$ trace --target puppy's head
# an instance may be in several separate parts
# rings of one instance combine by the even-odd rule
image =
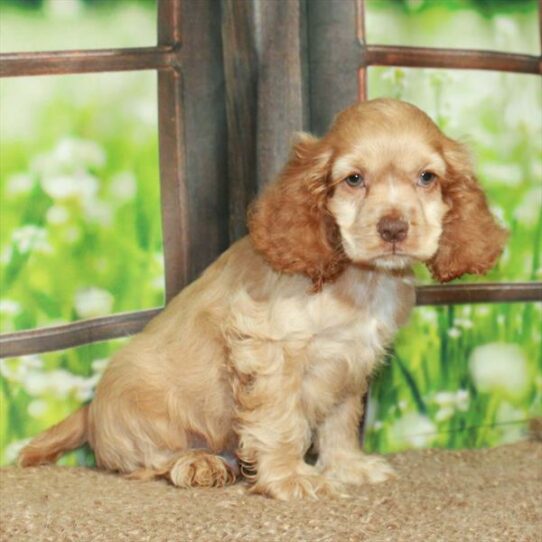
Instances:
[[[253,243],[275,269],[285,272],[300,272],[310,277],[317,288],[325,281],[333,280],[350,263],[388,269],[402,269],[417,261],[425,262],[437,280],[447,281],[466,273],[484,273],[494,264],[504,245],[506,233],[497,223],[489,211],[485,197],[474,175],[469,155],[463,146],[443,135],[430,118],[415,106],[395,100],[379,99],[355,105],[339,114],[329,132],[320,140],[302,133],[294,146],[290,159],[276,182],[269,185],[249,213],[249,227]]]

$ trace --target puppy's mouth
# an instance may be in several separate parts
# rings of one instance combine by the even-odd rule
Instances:
[[[377,267],[388,269],[402,269],[411,266],[414,262],[420,260],[400,242],[397,243],[386,243],[370,260],[371,263]]]
[[[371,263],[377,267],[388,269],[403,269],[411,266],[416,259],[410,254],[396,251],[398,252],[392,252],[379,255],[371,259]]]

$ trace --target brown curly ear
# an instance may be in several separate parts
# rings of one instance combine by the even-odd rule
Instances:
[[[447,138],[443,152],[447,165],[447,173],[442,182],[442,191],[444,200],[450,208],[443,220],[443,228],[437,252],[427,264],[434,278],[442,282],[447,282],[466,273],[483,274],[492,268],[503,249],[509,233],[498,224],[489,209],[485,195],[474,175],[469,154],[464,146]]]
[[[327,185],[332,154],[331,149],[320,140],[308,134],[301,133],[293,147],[289,160],[276,181],[268,185],[262,194],[248,211],[248,226],[253,245],[276,271],[288,273],[301,273],[307,275],[313,282],[315,291],[320,290],[324,282],[334,280],[343,270],[347,261],[342,250],[339,231],[334,219],[327,211],[326,202],[331,188]]]

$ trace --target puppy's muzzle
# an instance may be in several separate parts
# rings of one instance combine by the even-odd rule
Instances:
[[[400,218],[389,216],[384,216],[379,221],[377,225],[377,230],[381,238],[385,241],[391,243],[395,243],[403,241],[407,236],[409,227],[407,222]]]

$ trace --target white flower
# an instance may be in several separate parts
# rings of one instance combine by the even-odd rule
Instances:
[[[69,243],[73,243],[79,240],[81,233],[79,229],[75,226],[71,226],[64,230],[63,235],[65,242]]]
[[[74,384],[74,390],[76,399],[82,402],[92,399],[93,395],[93,391],[100,378],[101,375],[95,374],[88,378],[78,377]]]
[[[507,223],[505,217],[505,212],[503,208],[499,206],[495,205],[491,205],[490,209],[492,213],[496,218],[499,223],[504,226],[507,227]]]
[[[72,1],[60,0],[45,0],[44,9],[50,18],[63,19],[75,19],[80,13],[83,7],[82,2],[71,0]]]
[[[527,362],[523,351],[517,344],[499,343],[491,343],[474,348],[469,360],[469,368],[472,379],[478,389],[483,392],[499,391],[511,397],[521,397],[528,389],[529,383]]]
[[[542,212],[542,187],[535,187],[527,192],[515,210],[514,215],[518,222],[526,226],[534,226],[537,222]]]
[[[31,402],[28,406],[27,410],[30,416],[34,418],[39,418],[43,416],[47,411],[47,402],[38,399]]]
[[[47,221],[51,224],[58,225],[65,223],[69,218],[69,213],[65,206],[58,205],[54,205],[48,209],[46,216]]]
[[[389,80],[395,82],[396,80],[404,78],[406,74],[405,70],[401,68],[392,68],[384,70],[383,71],[380,77],[385,80]]]
[[[30,166],[31,171],[36,173],[41,176],[49,176],[54,175],[59,173],[60,169],[54,156],[50,153],[40,153],[35,156],[32,160]]]
[[[38,355],[29,355],[27,356],[22,356],[18,358],[8,358],[0,359],[0,374],[7,379],[21,384],[27,374],[43,367],[43,361]]]
[[[112,222],[113,212],[110,205],[97,199],[93,199],[91,200],[85,200],[83,204],[85,217],[91,222],[105,226],[109,226]]]
[[[0,255],[0,263],[3,265],[7,265],[11,260],[13,256],[13,251],[11,246],[6,246],[2,251]]]
[[[46,394],[50,394],[62,399],[67,398],[74,386],[73,379],[74,375],[63,369],[57,369],[52,371],[42,372],[33,371],[28,373],[24,378],[23,385],[28,394],[35,396],[42,396]]]
[[[434,403],[438,405],[439,409],[435,416],[435,420],[439,422],[450,419],[454,414],[456,410],[463,411],[468,410],[469,398],[469,391],[461,389],[456,392],[448,391],[442,391],[435,393],[432,399]]]
[[[92,392],[100,375],[94,375],[88,378],[73,374],[63,369],[57,369],[52,371],[44,372],[33,371],[24,376],[23,386],[28,393],[33,396],[42,396],[50,394],[58,398],[64,399],[73,394],[75,398],[81,401],[86,401],[92,397]]]
[[[505,50],[510,48],[510,46],[518,41],[518,35],[520,31],[520,27],[516,21],[505,15],[498,15],[493,17],[494,33],[497,43],[497,48]]]
[[[423,321],[432,324],[436,324],[438,318],[436,309],[432,307],[420,307],[416,309],[417,313]]]
[[[455,400],[455,404],[457,409],[464,412],[468,410],[470,399],[468,390],[461,389],[456,392]]]
[[[525,438],[525,421],[527,417],[527,414],[524,410],[516,408],[507,402],[501,402],[496,413],[495,420],[501,431],[501,443],[509,443],[516,442]]]
[[[44,176],[41,180],[41,185],[43,189],[51,198],[60,200],[71,199],[75,199],[81,202],[95,199],[98,189],[98,180],[92,175],[84,171],[79,171],[72,174],[60,174],[52,176]]]
[[[472,329],[474,326],[473,322],[469,319],[463,318],[457,318],[453,321],[455,325],[464,329]]]
[[[390,439],[395,448],[407,447],[422,448],[431,444],[435,437],[436,427],[430,419],[423,415],[415,413],[408,413],[399,419],[393,422],[390,428]]]
[[[10,317],[15,316],[21,312],[21,304],[15,301],[8,299],[0,299],[0,314]]]
[[[451,327],[447,332],[448,336],[455,339],[460,337],[461,333],[461,330],[455,327]]]
[[[527,416],[526,412],[522,409],[515,407],[508,402],[504,401],[500,403],[496,413],[495,419],[497,423],[501,424],[504,423],[517,422],[521,422],[525,420]]]
[[[153,289],[159,292],[164,290],[165,280],[163,274],[152,279],[150,286]]]
[[[91,318],[111,314],[114,298],[108,291],[95,287],[90,287],[77,290],[75,297],[75,308],[78,314],[82,318]]]
[[[116,175],[112,180],[110,187],[110,191],[114,198],[121,202],[129,201],[135,197],[137,190],[137,186],[136,179],[133,173],[128,171],[124,171]]]
[[[53,155],[61,166],[68,167],[74,165],[78,167],[84,166],[91,167],[100,167],[104,165],[106,161],[106,155],[104,149],[94,141],[71,138],[66,138],[61,140],[53,151]]]
[[[535,158],[535,159],[531,161],[530,167],[530,171],[532,176],[535,180],[542,180],[542,161],[539,160]]]
[[[0,358],[0,375],[4,378],[8,380],[17,381],[18,374],[17,370],[17,366],[14,364],[13,360],[5,359]]]
[[[523,178],[522,171],[519,165],[515,164],[493,163],[487,163],[481,166],[483,176],[493,183],[499,183],[511,186],[517,186],[522,182]]]
[[[104,372],[106,368],[109,363],[109,359],[107,358],[102,358],[104,359],[98,359],[94,360],[91,364],[92,370],[96,373],[100,375]]]
[[[25,194],[29,192],[32,188],[34,184],[34,178],[30,175],[26,173],[18,173],[11,176],[8,180],[6,189],[9,194],[14,195]]]
[[[13,231],[12,236],[12,241],[22,255],[33,251],[41,253],[52,253],[52,248],[48,241],[48,235],[46,230],[34,225],[28,224]]]
[[[435,415],[435,420],[438,422],[442,422],[448,420],[452,417],[453,417],[455,410],[451,407],[447,407],[439,409]]]
[[[378,402],[373,397],[369,397],[366,408],[365,415],[365,423],[368,427],[373,425],[378,411]]]
[[[135,117],[144,124],[149,125],[153,127],[156,126],[157,114],[157,110],[155,106],[148,100],[140,100],[129,105],[127,102],[126,112],[130,117]]]
[[[31,438],[27,438],[22,440],[12,442],[6,446],[4,453],[4,462],[7,464],[11,464],[15,462],[21,450],[30,442]]]
[[[152,256],[153,260],[158,267],[162,270],[163,270],[164,266],[164,256],[163,252],[154,252]]]
[[[447,407],[455,404],[455,394],[452,392],[446,391],[437,392],[434,396],[434,402],[438,405],[442,407]]]

